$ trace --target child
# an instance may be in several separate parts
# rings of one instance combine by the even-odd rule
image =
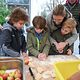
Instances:
[[[72,49],[74,48],[72,48],[73,46],[74,45],[69,46],[69,44],[65,46],[66,47],[62,50],[56,48],[58,47],[55,47],[61,43],[66,41],[66,39],[70,38],[72,36],[72,32],[76,26],[76,22],[73,18],[69,18],[63,23],[62,28],[59,29],[54,32],[53,31],[52,38],[56,40],[58,42],[56,42],[51,46],[50,51],[49,53],[54,55],[58,55],[65,54],[71,55],[73,51]]]
[[[33,28],[30,29],[30,31],[28,31],[27,43],[27,47],[29,51],[29,55],[33,55],[34,56],[39,58],[37,59],[44,60],[45,60],[48,55],[49,50],[50,46],[48,39],[49,38],[47,30],[45,26],[46,26],[46,21],[43,17],[39,16],[38,16],[34,17],[34,18],[32,22],[33,24]]]
[[[28,15],[27,17],[26,12],[24,9],[17,7],[19,8],[15,8],[12,12],[8,21],[9,22],[7,22],[3,25],[3,29],[1,34],[0,37],[0,50],[2,54],[0,54],[2,56],[17,57],[21,56],[20,55],[20,51],[24,52],[25,54],[26,46],[25,38],[22,32],[22,28],[26,21],[28,21]]]

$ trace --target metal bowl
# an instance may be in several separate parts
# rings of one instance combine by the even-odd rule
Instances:
[[[15,57],[1,57],[0,60],[0,70],[6,70],[19,69],[21,71],[22,75],[22,80],[24,80],[24,76],[23,78],[24,74],[23,76],[24,72],[24,67],[23,69],[24,64],[23,63],[23,59],[18,57],[13,58]]]

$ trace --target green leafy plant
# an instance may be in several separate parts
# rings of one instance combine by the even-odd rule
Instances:
[[[10,13],[9,8],[8,10],[5,4],[4,0],[0,0],[0,24],[3,24],[5,21],[6,15],[7,17]]]

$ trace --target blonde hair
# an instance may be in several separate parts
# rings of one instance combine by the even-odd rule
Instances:
[[[63,24],[63,26],[65,26],[71,30],[71,31],[75,28],[77,24],[75,19],[73,18],[68,18]]]

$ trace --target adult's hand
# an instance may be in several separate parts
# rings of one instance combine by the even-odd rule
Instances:
[[[67,44],[68,46],[68,42],[62,42],[58,43],[58,50],[63,50],[64,49]]]

